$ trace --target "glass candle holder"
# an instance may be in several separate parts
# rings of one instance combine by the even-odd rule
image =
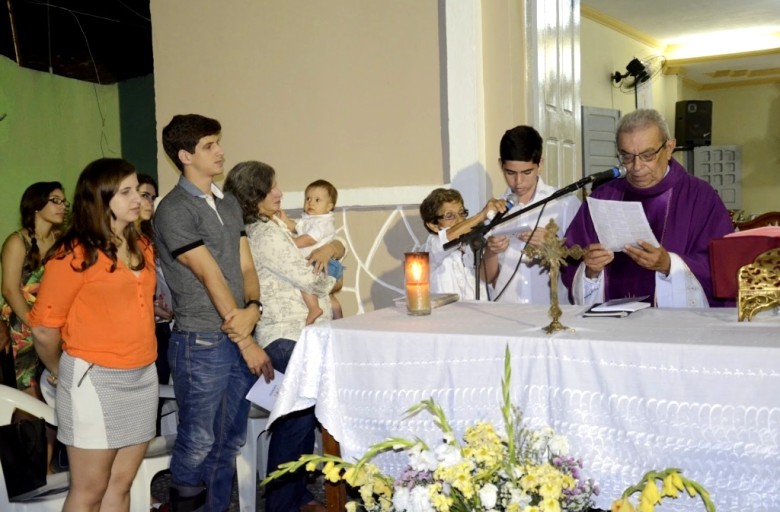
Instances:
[[[429,256],[427,252],[411,252],[405,254],[405,285],[408,315],[427,315],[431,313],[430,287],[429,280],[430,269],[429,268]]]

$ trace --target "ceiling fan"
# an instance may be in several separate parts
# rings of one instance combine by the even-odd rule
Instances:
[[[666,63],[666,58],[662,55],[656,55],[642,59],[634,58],[627,64],[625,73],[621,73],[617,70],[611,77],[614,86],[619,88],[622,92],[635,94],[635,106],[638,107],[638,90],[651,82],[663,69]]]

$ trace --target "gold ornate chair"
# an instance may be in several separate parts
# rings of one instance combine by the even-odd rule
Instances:
[[[749,322],[757,312],[780,305],[780,247],[765,252],[758,256],[753,263],[741,267],[738,274],[738,320],[743,321],[746,317]]]

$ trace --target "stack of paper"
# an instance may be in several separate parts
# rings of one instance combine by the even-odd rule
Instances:
[[[650,296],[643,297],[633,297],[610,300],[604,303],[595,305],[582,314],[585,317],[601,316],[612,317],[623,317],[627,316],[631,313],[651,306],[650,302],[641,302]]]
[[[638,246],[638,241],[642,240],[656,247],[660,246],[649,224],[641,203],[637,201],[625,201],[603,200],[588,197],[587,201],[594,227],[600,242],[609,250],[615,252],[621,252],[626,245]]]

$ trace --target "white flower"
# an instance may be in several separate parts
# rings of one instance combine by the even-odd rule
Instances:
[[[485,509],[493,509],[496,505],[498,493],[498,489],[495,485],[491,483],[486,483],[479,491],[479,495],[480,501]]]
[[[448,444],[443,444],[438,446],[435,450],[436,457],[440,463],[441,467],[448,467],[459,463],[462,459],[462,455],[459,447]]]
[[[392,501],[394,510],[401,512],[406,511],[409,505],[410,495],[410,491],[405,487],[395,487],[394,489]]]
[[[554,435],[549,443],[549,447],[552,453],[556,455],[563,456],[568,455],[569,451],[569,442],[567,438],[563,436],[559,435]]]
[[[550,439],[553,437],[554,433],[553,429],[548,425],[544,425],[540,428],[534,432],[534,448],[540,451],[545,449]]]
[[[523,510],[522,509],[531,504],[532,498],[531,496],[525,493],[520,489],[512,489],[511,494],[510,503],[519,505],[519,509]]]
[[[436,455],[429,450],[423,450],[422,445],[418,444],[409,450],[409,465],[413,470],[421,472],[424,471],[434,471],[437,466],[437,462]]]
[[[408,512],[434,512],[433,506],[430,500],[429,493],[427,486],[417,486],[410,493],[409,505]]]
[[[513,467],[509,468],[510,471],[510,475],[509,475],[511,480],[519,480],[525,473],[521,467],[516,466],[512,466]]]

